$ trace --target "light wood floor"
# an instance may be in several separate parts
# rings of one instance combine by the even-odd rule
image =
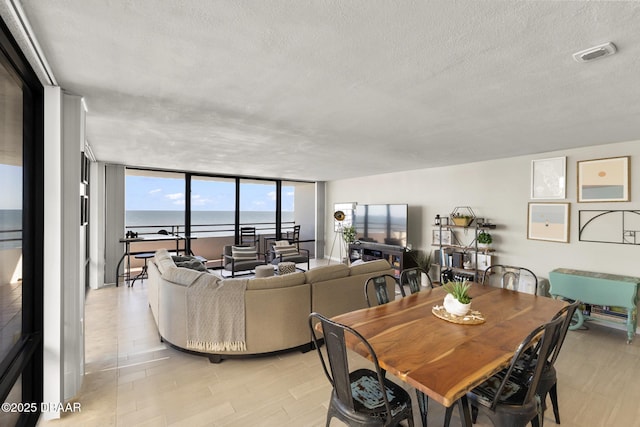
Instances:
[[[330,386],[323,373],[315,350],[304,354],[295,352],[261,358],[226,360],[219,364],[211,364],[206,358],[182,353],[161,343],[147,303],[145,283],[136,282],[134,287],[114,287],[89,291],[86,302],[86,373],[81,393],[73,400],[81,403],[81,412],[65,414],[61,419],[40,422],[40,426],[52,427],[63,426],[252,426],[324,426]],[[562,423],[563,427],[606,426],[640,426],[640,374],[640,336],[630,345],[625,344],[625,332],[594,325],[587,331],[570,331],[557,365]],[[437,404],[430,402],[429,425],[442,426],[443,409]],[[551,409],[546,412],[546,426],[555,425]],[[480,416],[477,427],[491,426],[488,419]],[[354,355],[354,360],[366,367],[367,362]],[[415,420],[419,427],[418,411],[414,401]],[[457,413],[451,425],[458,425]],[[331,426],[343,425],[335,419]]]

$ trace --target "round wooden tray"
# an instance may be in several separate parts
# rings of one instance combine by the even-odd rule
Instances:
[[[470,311],[467,315],[463,316],[458,316],[451,314],[445,310],[446,309],[442,306],[435,305],[432,309],[432,313],[437,317],[444,320],[454,323],[458,324],[473,325],[481,324],[485,322],[483,315],[477,311]]]

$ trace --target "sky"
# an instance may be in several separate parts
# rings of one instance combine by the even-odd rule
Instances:
[[[23,168],[20,166],[15,166],[3,164],[0,164],[0,209],[22,209],[22,178]]]
[[[125,202],[126,210],[183,210],[185,205],[185,183],[184,179],[126,175],[126,191]],[[192,210],[207,211],[235,211],[235,190],[233,181],[200,180],[194,179],[192,183]],[[276,198],[275,189],[275,184],[271,183],[262,184],[249,183],[241,185],[241,201],[240,210],[247,211],[274,211]],[[294,187],[283,187],[283,211],[294,211]]]

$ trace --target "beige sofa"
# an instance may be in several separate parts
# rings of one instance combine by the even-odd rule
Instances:
[[[221,279],[214,274],[177,267],[166,250],[159,250],[149,263],[147,284],[149,305],[158,328],[161,339],[180,349],[208,356],[212,362],[218,362],[225,358],[240,355],[254,355],[292,349],[307,351],[312,348],[308,323],[308,314],[313,311],[331,316],[366,307],[364,284],[369,277],[380,274],[394,274],[387,260],[379,260],[349,267],[342,264],[321,266],[302,272],[264,278],[241,279],[237,278]],[[227,349],[195,348],[188,337],[193,335],[193,309],[193,298],[188,295],[197,287],[203,293],[213,292],[222,285],[230,289],[237,286],[243,286],[244,312],[245,349]],[[388,280],[388,289],[392,296],[396,286],[392,280]],[[209,318],[204,320],[200,326],[209,324]]]

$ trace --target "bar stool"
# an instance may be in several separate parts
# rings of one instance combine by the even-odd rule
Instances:
[[[130,286],[133,286],[136,280],[139,279],[146,279],[147,277],[147,260],[150,258],[154,257],[156,255],[153,253],[141,253],[135,255],[136,260],[137,259],[142,259],[144,260],[144,264],[140,273],[134,277],[133,281],[131,282]]]

